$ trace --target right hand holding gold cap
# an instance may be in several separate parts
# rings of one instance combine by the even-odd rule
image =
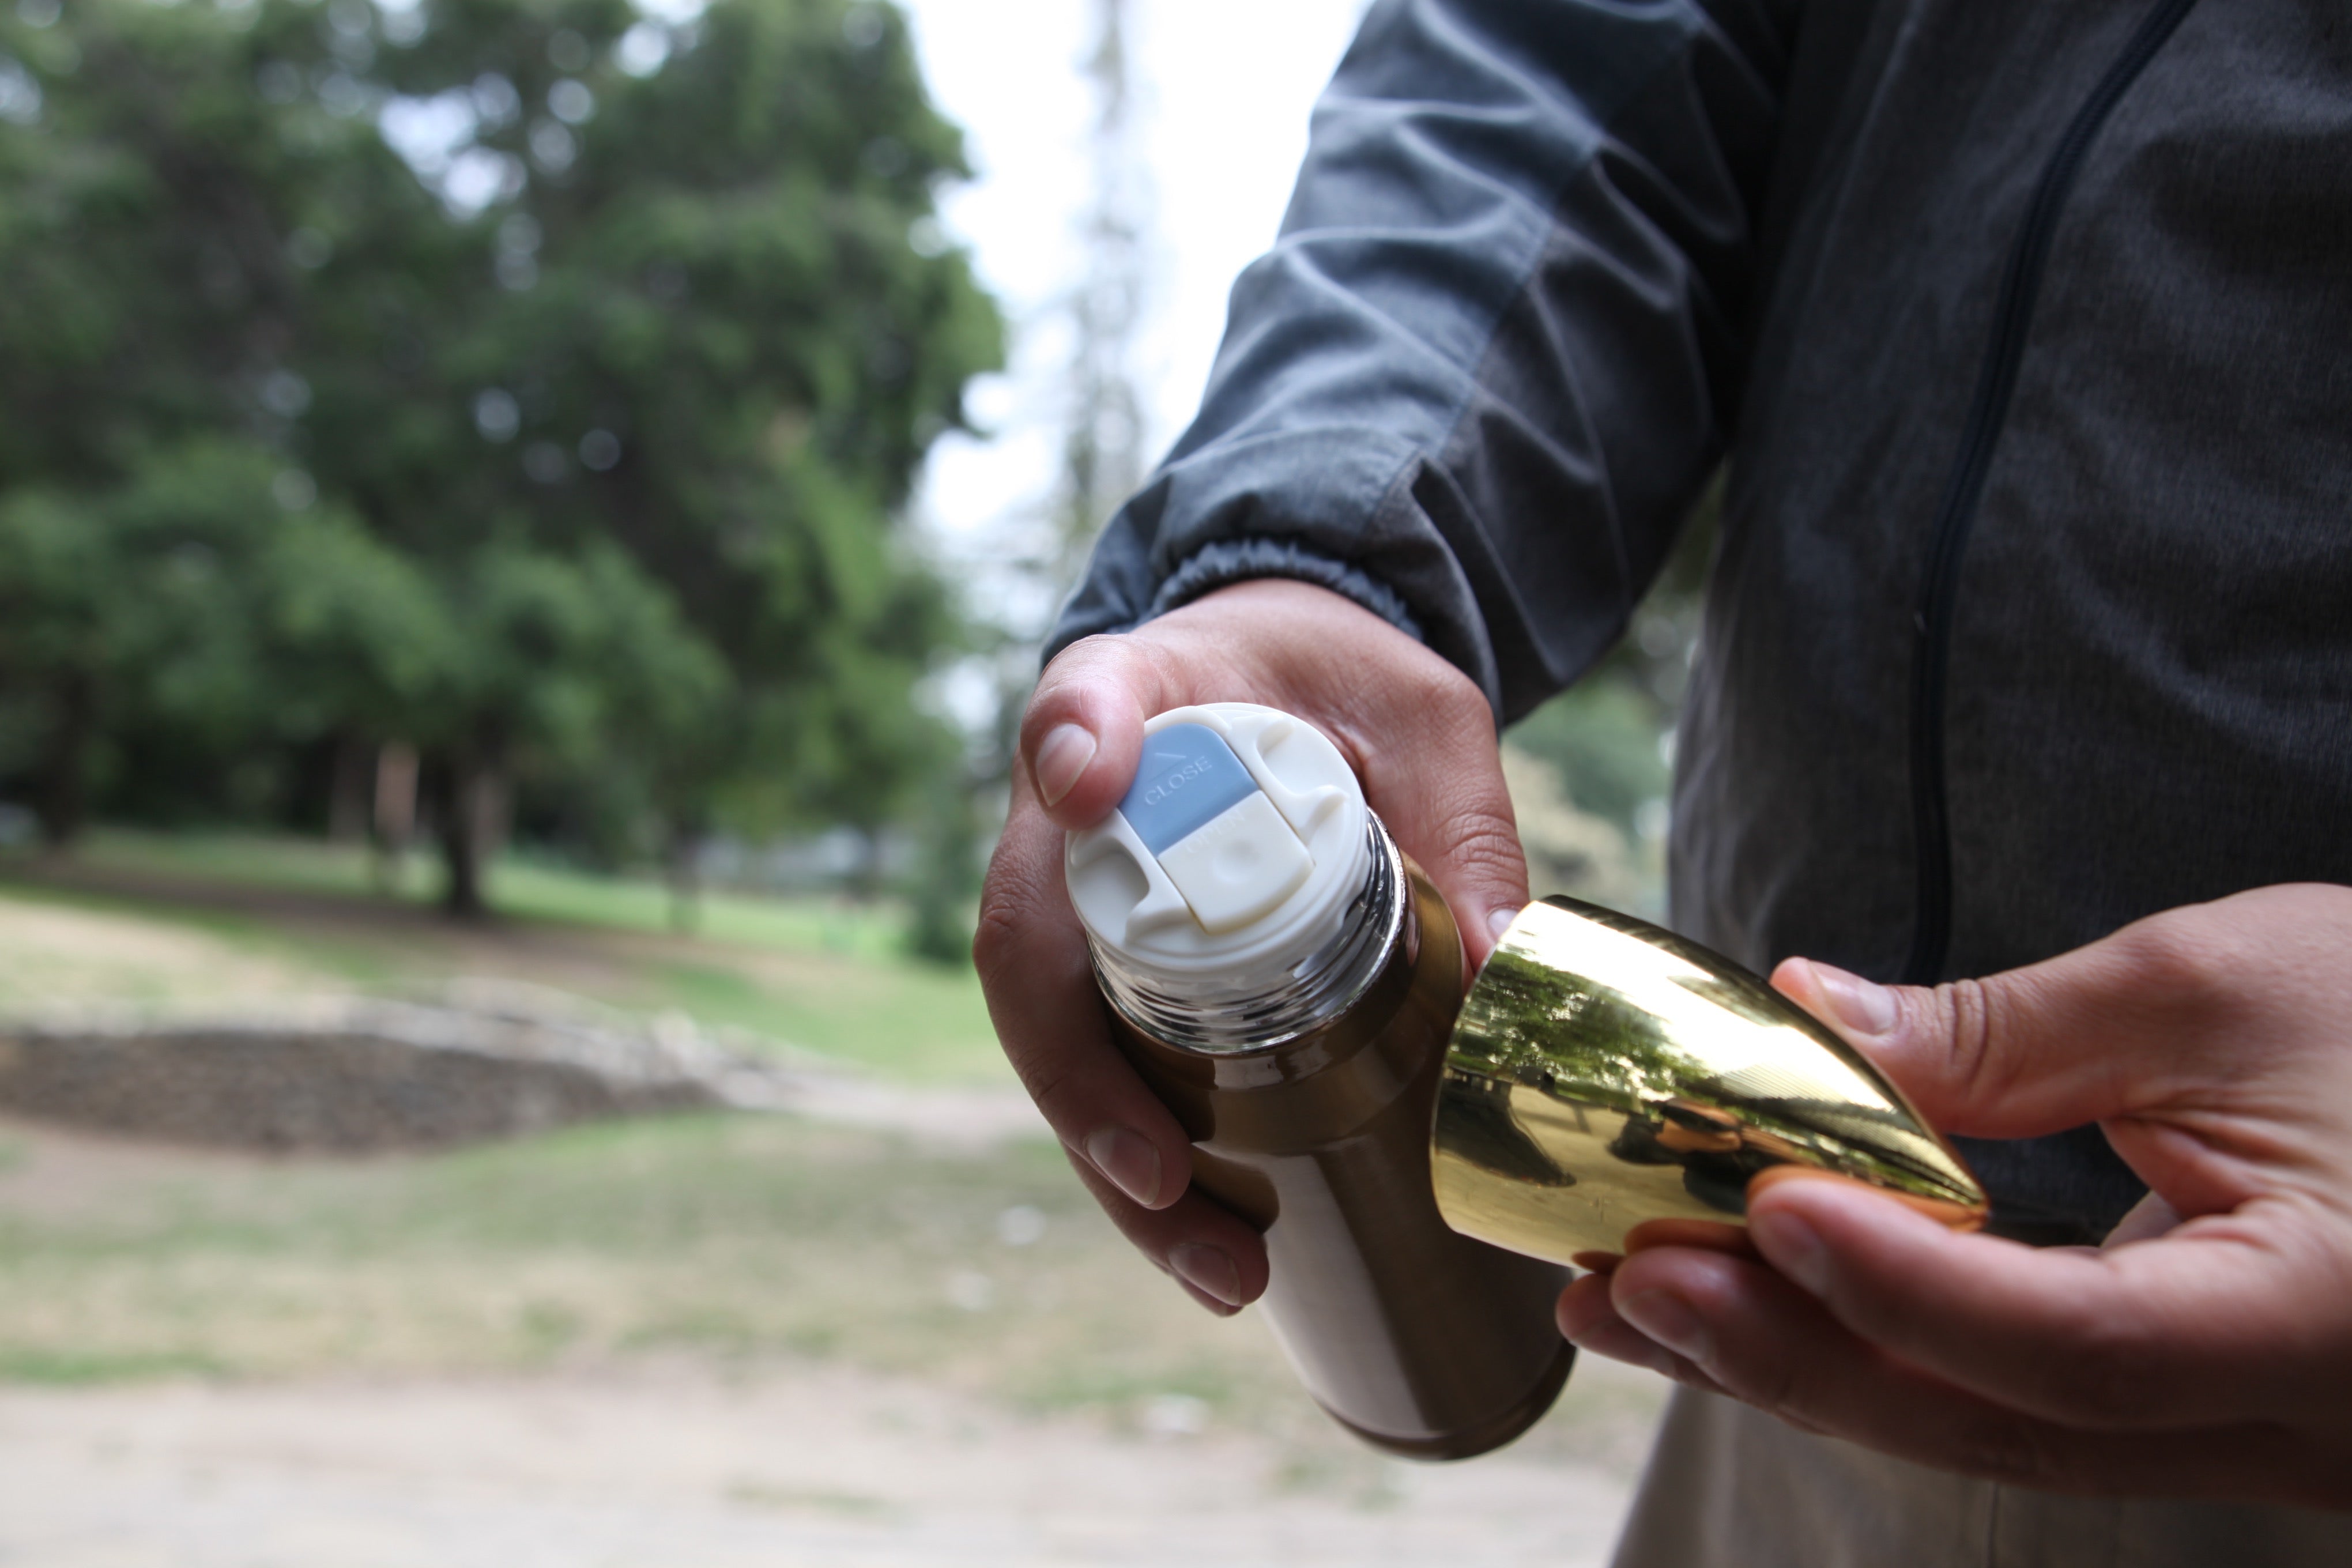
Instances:
[[[2023,1138],[2095,1121],[2153,1191],[2102,1249],[2042,1249],[1953,1230],[1846,1182],[1792,1179],[1751,1194],[1749,1231],[1767,1265],[1676,1246],[1646,1250],[1573,1284],[1561,1300],[1561,1326],[1580,1345],[1735,1395],[1803,1426],[1932,1466],[2047,1489],[2129,1495],[2210,1496],[2352,1509],[2352,888],[2271,887],[2157,915],[2040,965],[1933,989],[1883,987],[1801,959],[1783,963],[1774,983],[1874,1058],[1939,1128],[1980,1137]]]

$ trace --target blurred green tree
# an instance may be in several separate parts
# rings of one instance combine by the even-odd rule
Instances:
[[[0,756],[29,780],[44,837],[54,847],[70,842],[87,817],[93,764],[110,724],[162,710],[216,721],[221,691],[239,692],[251,673],[249,640],[229,595],[219,591],[250,544],[242,508],[216,509],[219,495],[190,494],[170,520],[154,516],[148,486],[134,485],[89,496],[59,489],[22,487],[0,493],[0,676],[9,699],[0,723]]]
[[[940,730],[909,701],[913,686],[958,632],[946,592],[887,528],[931,439],[962,421],[962,384],[1000,359],[1001,322],[932,216],[938,184],[964,174],[957,133],[929,108],[896,12],[830,0],[721,0],[688,28],[665,27],[610,1],[473,0],[437,7],[412,42],[378,56],[378,75],[398,92],[384,119],[425,177],[453,205],[490,195],[472,226],[489,244],[476,264],[476,320],[452,331],[442,302],[382,312],[439,350],[419,357],[437,380],[443,428],[407,452],[368,438],[369,395],[347,401],[322,383],[310,429],[327,480],[357,498],[386,533],[430,558],[479,549],[479,534],[450,521],[494,516],[519,536],[562,552],[610,539],[674,596],[687,622],[719,652],[737,689],[724,707],[674,705],[664,733],[624,737],[604,758],[649,763],[635,784],[667,830],[675,868],[714,819],[755,830],[845,821],[873,834],[906,812],[942,753]],[[472,775],[505,766],[498,743],[441,750],[452,793],[488,787]]]
[[[479,869],[520,786],[574,821],[648,818],[681,850],[716,821],[754,829],[844,820],[872,832],[905,812],[943,755],[941,730],[909,700],[914,684],[959,634],[947,593],[890,527],[929,442],[961,422],[963,382],[999,361],[1001,322],[933,217],[935,189],[964,173],[957,134],[929,105],[896,12],[837,0],[720,0],[684,27],[646,19],[622,0],[431,0],[416,5],[89,1],[0,17],[0,481],[28,550],[137,485],[152,453],[202,436],[237,444],[274,468],[240,546],[213,613],[247,618],[241,706],[223,702],[206,737],[403,740],[422,749],[455,908],[480,907]],[[16,743],[43,775],[84,777],[115,711],[29,654],[1,668]],[[93,617],[121,577],[92,542],[24,583],[87,584],[52,607]],[[69,837],[81,810],[44,815]],[[117,658],[102,685],[139,684]]]
[[[1664,840],[1672,778],[1672,741],[1688,679],[1722,501],[1720,475],[1698,501],[1666,563],[1630,617],[1625,636],[1576,685],[1539,706],[1505,732],[1506,772],[1530,787],[1518,805],[1537,892],[1564,891],[1659,919],[1666,913]]]
[[[61,846],[78,833],[115,737],[170,735],[193,751],[226,758],[258,736],[299,741],[333,723],[389,727],[448,676],[456,653],[440,605],[403,558],[381,546],[348,510],[310,503],[289,511],[282,459],[249,445],[201,437],[148,453],[115,484],[100,487],[17,486],[0,494],[0,770],[29,775],[45,837]]]

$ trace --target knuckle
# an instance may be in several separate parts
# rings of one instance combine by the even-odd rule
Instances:
[[[1023,922],[1013,901],[998,890],[985,892],[977,916],[972,952],[975,971],[984,989],[993,990],[1003,979],[1020,949]]]
[[[1493,877],[1513,876],[1524,860],[1517,823],[1492,811],[1479,811],[1459,817],[1446,845],[1446,855],[1462,869]]]
[[[1075,642],[1057,655],[1042,674],[1024,710],[1020,734],[1024,751],[1032,746],[1051,725],[1081,712],[1099,691],[1107,688],[1132,689],[1150,675],[1152,662],[1129,634],[1096,634]]]
[[[1063,1107],[1075,1076],[1066,1063],[1050,1057],[1043,1058],[1031,1056],[1015,1062],[1026,1092],[1050,1125],[1059,1128],[1063,1120],[1057,1113]]]
[[[1524,853],[1513,821],[1508,816],[1489,809],[1478,808],[1454,814],[1445,819],[1433,847],[1442,861],[1465,875],[1484,881],[1507,881],[1523,875]]]
[[[2202,911],[2182,911],[2142,921],[2117,935],[2118,951],[2126,967],[2126,984],[2147,1001],[2170,1008],[2202,1008],[2227,994],[2232,975],[2241,972],[2229,933],[2210,921],[2197,918]]]
[[[993,994],[1001,983],[1013,979],[1018,966],[1036,963],[1045,943],[1040,932],[1064,924],[1055,907],[1064,899],[1059,878],[1059,833],[1036,816],[1016,809],[992,852],[977,909],[972,950],[975,970],[984,990]]]
[[[1029,1002],[1078,989],[1092,994],[1090,963],[1082,939],[1055,922],[1049,930],[1028,899],[1006,898],[984,901],[977,915],[972,947],[974,968],[984,995],[993,1002],[1017,997]]]
[[[1440,722],[1461,723],[1465,717],[1475,716],[1475,726],[1491,731],[1492,718],[1484,695],[1473,680],[1457,667],[1444,658],[1416,647],[1415,652],[1426,655],[1410,659],[1405,673],[1408,697],[1417,709]]]
[[[1948,1024],[1952,1074],[1969,1100],[1979,1100],[2000,1092],[2009,1069],[1999,1049],[2004,994],[1979,980],[1967,979],[1941,984],[1935,989],[1936,1005]]]

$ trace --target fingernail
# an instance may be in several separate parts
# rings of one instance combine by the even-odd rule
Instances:
[[[1172,1270],[1188,1284],[1228,1306],[1238,1307],[1243,1304],[1237,1269],[1230,1257],[1221,1249],[1202,1244],[1185,1243],[1171,1249],[1168,1261]]]
[[[1637,1294],[1617,1304],[1621,1315],[1645,1336],[1703,1367],[1711,1359],[1713,1337],[1701,1319],[1681,1297],[1668,1290],[1655,1289]]]
[[[1160,1185],[1160,1162],[1156,1149],[1149,1141],[1130,1131],[1117,1127],[1099,1130],[1087,1139],[1084,1148],[1087,1159],[1101,1173],[1134,1201],[1148,1207],[1157,1201]]]
[[[1098,742],[1092,733],[1079,725],[1065,723],[1051,731],[1038,747],[1033,768],[1043,803],[1049,808],[1058,804],[1075,785],[1098,751]]]
[[[1894,1028],[1900,1016],[1896,1001],[1892,992],[1858,976],[1817,962],[1808,961],[1825,1002],[1838,1022],[1856,1033],[1870,1036],[1885,1035]]]
[[[1760,1251],[1777,1270],[1815,1296],[1826,1295],[1831,1279],[1828,1254],[1817,1232],[1801,1218],[1776,1209],[1749,1216],[1749,1227]]]
[[[1496,941],[1500,942],[1521,911],[1514,909],[1497,909],[1487,916],[1487,928]]]

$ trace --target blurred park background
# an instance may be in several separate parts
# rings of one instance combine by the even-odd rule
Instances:
[[[1649,1380],[1597,1368],[1510,1458],[1441,1473],[1377,1462],[1320,1421],[1257,1323],[1209,1321],[1133,1258],[1087,1203],[998,1058],[967,956],[973,906],[1040,641],[1102,521],[1182,426],[1207,371],[1230,279],[1274,234],[1317,92],[1353,32],[1360,0],[0,0],[0,1556],[26,1563],[1169,1562],[1175,1530],[1248,1561],[1600,1561],[1659,1395]],[[520,1098],[492,1140],[446,1129],[352,1143],[272,1112],[205,1121],[180,1078],[124,1093],[42,1053],[143,1073],[122,1041],[320,1040],[363,1003],[388,1052],[439,1029],[436,1062],[526,1034],[576,1078],[623,1057],[693,1089],[660,1114],[600,1122]],[[1506,763],[1538,887],[1658,910],[1671,733],[1696,619],[1702,528],[1601,671],[1514,729]],[[347,1094],[415,1092],[425,1068],[370,1058]]]

